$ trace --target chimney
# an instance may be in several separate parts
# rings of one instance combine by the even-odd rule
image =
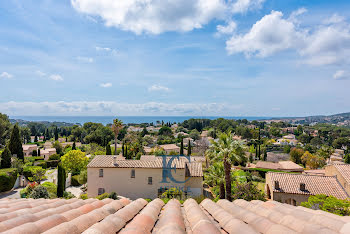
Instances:
[[[280,189],[279,185],[279,181],[274,181],[274,186],[276,190],[279,190]]]
[[[301,191],[305,191],[305,183],[300,183],[300,189]]]
[[[117,163],[117,156],[113,156],[113,164],[116,165]]]

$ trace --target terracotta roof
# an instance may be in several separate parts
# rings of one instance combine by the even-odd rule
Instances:
[[[203,174],[202,163],[198,162],[192,162],[190,163],[186,163],[186,167],[185,176],[188,177],[203,177]]]
[[[344,178],[349,185],[350,183],[350,164],[333,164],[334,168],[338,170],[339,172]]]
[[[220,200],[216,203],[206,198],[199,205],[194,199],[187,199],[182,206],[179,201],[172,199],[166,205],[161,199],[156,199],[148,203],[145,199],[131,201],[127,199],[117,200],[106,199],[102,200],[92,199],[84,200],[74,199],[66,200],[55,199],[51,200],[40,199],[36,200],[30,199],[0,199],[1,213],[0,232],[21,234],[26,233],[43,233],[50,234],[77,233],[92,234],[115,233],[193,233],[207,234],[234,233],[254,234],[261,233],[321,233],[350,233],[349,217],[343,217],[321,211],[312,210],[302,207],[297,207],[272,201],[267,202],[238,200],[231,202],[224,200]]]
[[[289,170],[294,170],[298,169],[299,170],[304,170],[302,169],[304,168],[299,165],[291,161],[279,161],[278,163],[281,167],[282,169]]]
[[[165,144],[163,145],[159,145],[159,147],[163,148],[165,150],[180,149],[180,147],[179,147],[175,144]]]
[[[272,169],[276,170],[280,169],[280,165],[277,163],[263,161],[259,161],[257,162],[255,167],[257,168],[261,168]]]
[[[296,194],[315,195],[319,194],[323,194],[336,197],[340,199],[345,199],[349,197],[348,195],[338,182],[335,176],[321,176],[302,174],[279,173],[273,172],[268,172],[266,178],[266,182],[271,186],[271,190],[275,192]],[[301,182],[305,184],[305,190],[300,190],[300,186]],[[279,189],[276,189],[275,186],[274,181],[279,181]]]
[[[291,161],[279,161],[278,163],[262,161],[258,161],[255,167],[257,168],[261,168],[279,170],[294,170],[301,171],[304,169],[301,166]]]

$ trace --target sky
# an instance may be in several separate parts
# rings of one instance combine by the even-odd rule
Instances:
[[[157,116],[303,116],[350,112],[350,1],[346,0],[148,0],[7,0],[0,3],[0,112],[13,116],[81,116],[124,115]]]

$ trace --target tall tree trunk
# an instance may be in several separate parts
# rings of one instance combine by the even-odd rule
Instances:
[[[225,199],[225,186],[223,182],[222,183],[221,182],[219,186],[220,188],[220,199]]]
[[[114,146],[115,144],[115,150],[114,155],[117,155],[117,136],[115,136],[115,141]]]
[[[227,160],[228,159],[224,158],[224,165],[225,175],[226,191],[226,199],[230,201],[232,200],[231,195],[231,165]]]

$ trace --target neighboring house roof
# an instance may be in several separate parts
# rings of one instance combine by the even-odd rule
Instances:
[[[159,147],[164,148],[162,149],[167,150],[180,149],[180,147],[179,147],[175,144],[167,144],[163,145],[159,145]]]
[[[22,145],[23,151],[27,151],[32,149],[36,149],[37,147],[37,145]]]
[[[198,162],[192,162],[190,163],[186,163],[186,167],[185,176],[188,177],[203,177],[203,174],[202,163]]]
[[[336,170],[338,170],[338,171],[344,178],[349,185],[350,183],[350,164],[335,164],[333,165]]]
[[[304,172],[304,174],[317,175],[325,175],[325,169],[316,169],[312,170],[304,170],[303,174]]]
[[[256,168],[260,168],[277,170],[281,170],[298,171],[303,171],[303,167],[291,161],[280,161],[277,163],[262,161],[258,161],[255,166]]]
[[[124,198],[120,200],[105,199],[101,200],[93,199],[82,200],[74,198],[69,200],[61,199],[6,199],[0,200],[1,217],[0,232],[19,233],[43,233],[52,234],[75,233],[95,234],[110,233],[209,233],[217,234],[224,233],[243,233],[247,234],[270,233],[349,233],[350,229],[347,217],[338,216],[333,214],[301,207],[297,207],[273,201],[254,201],[236,200],[232,202],[225,200],[220,200],[216,203],[206,198],[199,204],[193,199],[187,199],[182,205],[178,200],[172,199],[166,204],[158,198],[148,203],[145,199],[139,199],[132,201]]]
[[[267,172],[267,183],[271,185],[271,190],[274,192],[296,194],[311,195],[324,194],[328,196],[332,196],[336,197],[340,199],[345,199],[349,197],[337,180],[335,176],[321,176],[301,174],[282,173],[272,172]],[[300,186],[301,182],[305,184],[305,190],[300,190]],[[276,189],[275,186],[274,181],[279,181],[279,189]]]

